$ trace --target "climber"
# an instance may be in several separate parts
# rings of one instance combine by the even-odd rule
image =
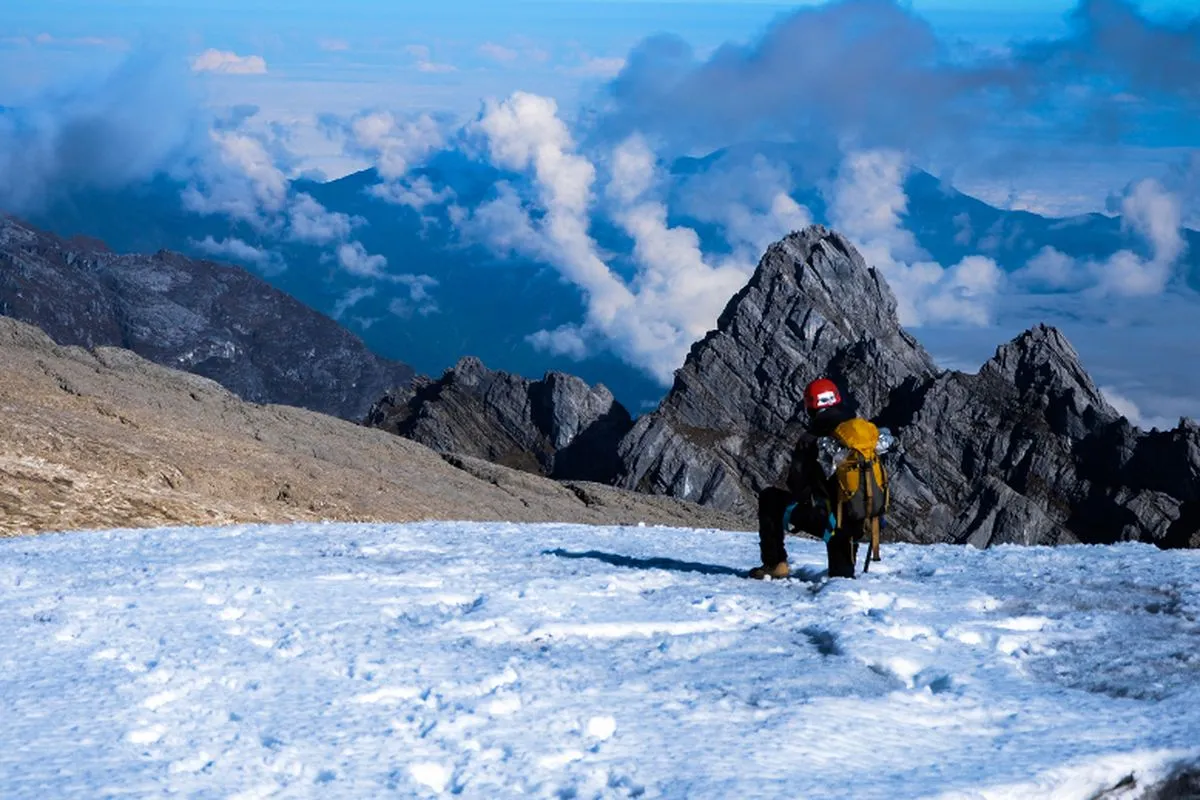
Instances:
[[[887,474],[877,457],[893,445],[890,433],[855,415],[847,407],[835,382],[822,377],[807,385],[803,399],[808,419],[793,452],[784,489],[768,486],[759,495],[759,531],[762,566],[750,570],[749,578],[786,578],[790,573],[784,541],[786,532],[807,532],[826,541],[829,577],[854,578],[858,543],[865,535],[871,538],[868,560],[879,560],[878,539],[880,522],[888,502]]]

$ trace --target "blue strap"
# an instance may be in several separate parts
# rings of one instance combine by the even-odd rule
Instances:
[[[785,534],[789,531],[790,523],[790,518],[792,511],[797,507],[797,503],[793,502],[786,507],[783,514],[783,530]]]
[[[828,543],[832,538],[836,531],[837,521],[835,513],[830,513],[828,517],[828,524],[823,536],[824,543]]]

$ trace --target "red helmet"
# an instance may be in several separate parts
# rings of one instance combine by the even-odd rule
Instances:
[[[809,412],[813,412],[840,404],[842,400],[838,387],[830,380],[826,378],[821,378],[811,382],[806,388],[804,394],[804,403]]]

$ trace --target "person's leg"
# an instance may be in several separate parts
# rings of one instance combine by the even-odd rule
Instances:
[[[759,498],[759,523],[760,553],[763,566],[772,567],[788,561],[784,540],[785,533],[783,516],[788,506],[793,503],[793,496],[785,490],[773,487],[769,487],[761,492]]]
[[[855,578],[855,555],[856,549],[854,541],[847,531],[841,529],[827,542],[828,572],[830,577]]]

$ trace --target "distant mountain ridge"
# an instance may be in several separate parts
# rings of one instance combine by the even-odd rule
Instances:
[[[330,259],[331,248],[273,238],[247,224],[185,212],[179,198],[184,186],[162,177],[149,184],[112,193],[95,192],[66,198],[34,219],[41,225],[64,235],[83,233],[106,240],[117,251],[153,252],[164,247],[199,256],[197,244],[210,236],[219,241],[232,237],[279,252],[286,269],[261,273],[271,284],[348,326],[380,355],[410,363],[423,374],[438,375],[469,353],[492,368],[534,379],[551,370],[575,374],[592,384],[603,383],[635,414],[656,406],[666,390],[640,371],[606,352],[578,361],[537,351],[525,339],[532,332],[578,321],[585,313],[580,292],[549,266],[524,259],[503,260],[478,244],[460,241],[445,207],[435,204],[420,210],[387,203],[369,192],[381,179],[372,169],[324,183],[304,179],[292,182],[292,190],[309,194],[329,210],[365,219],[352,233],[368,252],[386,257],[388,272],[429,275],[439,283],[430,290],[438,312],[402,317],[392,312],[392,301],[408,299],[406,287],[349,274]],[[1123,248],[1144,249],[1144,244],[1116,218],[1095,214],[1064,220],[996,208],[955,190],[928,173],[917,170],[903,182],[909,205],[902,222],[932,259],[947,266],[975,253],[992,257],[1008,272],[1021,268],[1044,247],[1051,246],[1076,259],[1101,259]],[[758,154],[794,174],[793,199],[810,208],[817,222],[829,223],[825,199],[816,186],[829,176],[812,174],[804,149],[794,145],[759,142],[723,149],[701,159],[681,158],[666,166],[671,178],[665,189],[670,224],[693,227],[707,252],[719,253],[728,248],[721,226],[690,216],[683,198],[687,181],[713,170],[749,170]],[[444,151],[411,172],[410,179],[427,178],[435,189],[451,189],[456,205],[472,209],[489,198],[500,180],[528,189],[525,177],[504,172],[456,151]],[[624,275],[631,271],[628,241],[598,219],[592,232],[602,249],[614,253],[613,268]],[[1183,231],[1189,245],[1185,276],[1192,287],[1200,290],[1200,232]],[[347,297],[358,298],[352,306],[344,306]],[[509,313],[516,306],[527,313]]]
[[[408,384],[416,373],[408,365],[375,356],[356,335],[243,269],[163,251],[150,255],[116,255],[99,242],[78,238],[65,241],[9,218],[0,217],[0,313],[39,327],[61,344],[124,347],[154,362],[209,377],[248,401],[296,406],[356,421],[361,420],[374,400],[387,389]]]

